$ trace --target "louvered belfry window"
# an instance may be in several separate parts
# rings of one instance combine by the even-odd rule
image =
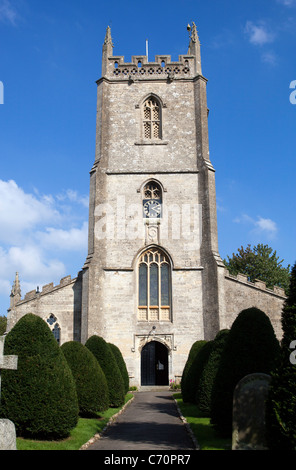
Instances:
[[[143,133],[145,139],[161,139],[161,110],[160,106],[158,102],[154,97],[150,97],[145,101],[143,109]]]

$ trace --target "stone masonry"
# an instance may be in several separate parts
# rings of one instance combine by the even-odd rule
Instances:
[[[58,286],[48,285],[39,292],[33,291],[21,299],[19,281],[17,277],[12,290],[8,319],[10,328],[27,312],[38,314],[47,322],[51,314],[60,331],[60,343],[75,339],[84,343],[94,333],[119,346],[126,361],[132,385],[141,385],[142,364],[143,348],[150,342],[160,343],[166,351],[168,380],[179,380],[191,346],[196,340],[213,338],[221,328],[229,328],[240,311],[251,306],[257,306],[269,315],[277,335],[281,336],[280,322],[281,310],[285,295],[283,289],[268,290],[263,282],[250,283],[245,276],[232,277],[226,269],[219,254],[216,210],[215,171],[209,156],[208,127],[208,113],[206,93],[207,80],[201,73],[200,44],[195,24],[192,23],[189,50],[174,63],[169,55],[157,55],[154,62],[148,62],[147,56],[133,56],[130,62],[126,62],[123,56],[114,56],[110,27],[107,28],[102,57],[102,76],[97,82],[97,124],[96,157],[90,173],[89,226],[88,256],[76,279],[64,278]],[[158,204],[159,212],[147,215],[144,211],[148,188],[153,188],[157,200],[150,199],[148,204]],[[147,279],[140,274],[140,266],[148,271]],[[149,264],[150,255],[158,258]],[[162,274],[169,266],[169,275]],[[162,367],[160,355],[157,362]]]

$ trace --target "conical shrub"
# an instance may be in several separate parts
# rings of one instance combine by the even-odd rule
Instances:
[[[194,359],[196,355],[202,347],[206,344],[206,340],[200,340],[193,343],[189,352],[188,357],[183,370],[181,381],[181,386],[182,398],[184,402],[194,403],[195,397],[195,393],[194,393],[190,377],[191,377],[191,369]]]
[[[232,430],[232,416],[233,394],[236,385],[244,376],[254,373],[263,373],[270,374],[275,367],[279,358],[280,348],[279,343],[276,337],[270,320],[266,314],[257,308],[253,307],[242,311],[233,323],[223,352],[213,388],[213,397],[211,415],[211,422],[220,434],[226,436],[231,436]]]
[[[80,416],[90,416],[98,412],[106,410],[109,405],[109,394],[107,382],[104,373],[95,357],[87,347],[76,341],[69,341],[61,346],[62,351],[68,363],[73,375],[75,381],[79,407]]]
[[[201,376],[196,394],[196,403],[200,412],[207,416],[210,416],[211,412],[212,395],[215,378],[217,374],[221,358],[228,336],[229,330],[225,329],[220,331],[216,336],[212,344],[211,350],[207,361],[203,370]]]
[[[121,406],[124,402],[125,395],[124,384],[122,377],[114,356],[107,342],[103,338],[96,335],[93,335],[86,341],[85,346],[93,353],[100,365],[105,375],[107,381],[109,393],[109,405],[112,407],[116,407]]]
[[[15,425],[18,436],[32,437],[42,439],[57,439],[67,437],[72,429],[76,426],[78,419],[78,403],[75,385],[71,371],[65,358],[47,323],[39,317],[32,314],[27,314],[21,318],[7,335],[5,340],[4,351],[5,355],[18,355],[18,370],[6,370],[2,372],[1,416],[11,420]]]
[[[125,391],[126,394],[129,390],[129,377],[127,367],[121,352],[119,348],[114,344],[110,343],[108,343],[111,349],[116,360],[123,379]]]

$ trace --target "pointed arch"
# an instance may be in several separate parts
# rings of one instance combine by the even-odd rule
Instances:
[[[172,265],[169,257],[163,250],[156,246],[152,246],[142,251],[137,260],[137,282],[138,304],[138,321],[162,321],[167,322],[172,321],[172,303],[171,280]]]
[[[141,107],[142,119],[142,138],[145,140],[162,140],[162,102],[158,96],[152,93],[151,92],[144,100]]]

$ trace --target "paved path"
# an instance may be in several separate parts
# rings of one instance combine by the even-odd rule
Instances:
[[[135,394],[133,402],[126,407],[122,414],[118,416],[114,424],[108,427],[102,437],[88,447],[88,450],[194,450],[193,442],[184,424],[181,420],[175,403],[172,397],[172,392],[168,391],[140,391]]]

